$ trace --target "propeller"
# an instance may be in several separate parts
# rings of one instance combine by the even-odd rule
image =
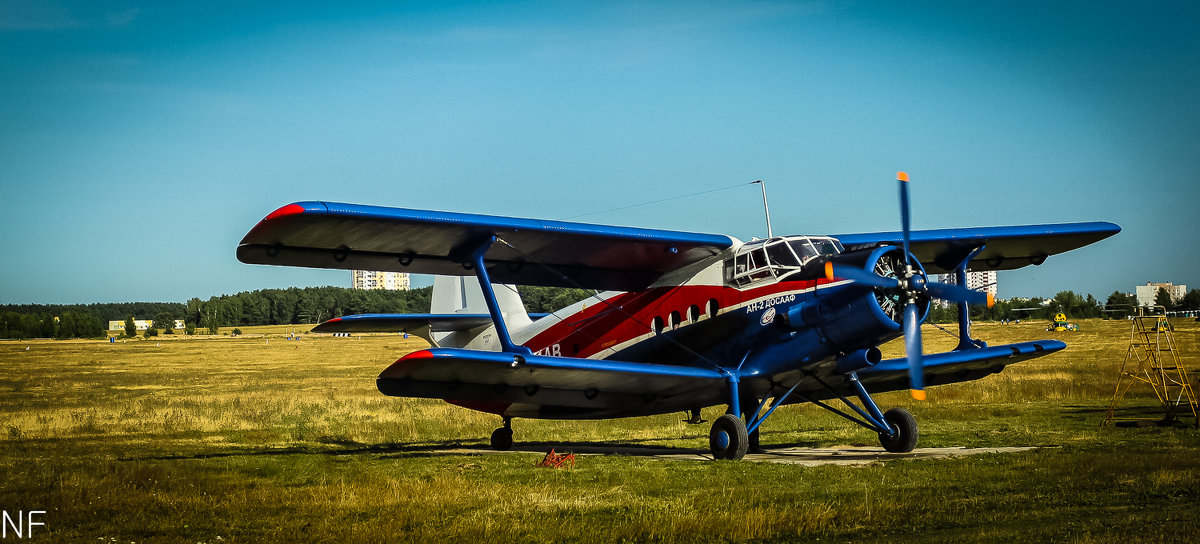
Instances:
[[[856,267],[839,265],[829,262],[825,263],[825,274],[828,279],[839,277],[879,289],[897,290],[901,294],[903,331],[905,340],[906,356],[909,368],[910,386],[912,397],[917,400],[925,400],[922,344],[919,315],[918,300],[922,295],[944,300],[977,304],[985,304],[989,307],[994,306],[994,296],[989,293],[972,290],[959,285],[927,281],[914,264],[909,248],[911,237],[908,186],[908,175],[904,172],[898,172],[897,179],[899,185],[904,265],[902,269],[896,271],[896,277],[886,277]]]

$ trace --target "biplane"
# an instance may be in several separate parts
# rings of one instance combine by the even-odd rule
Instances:
[[[432,398],[500,416],[501,425],[489,438],[494,449],[512,448],[514,418],[599,419],[681,412],[698,424],[702,407],[727,407],[711,424],[709,445],[714,459],[739,459],[758,446],[759,429],[780,406],[809,401],[876,433],[887,452],[913,451],[919,434],[915,418],[904,408],[880,409],[871,394],[906,389],[923,400],[926,386],[974,380],[1002,371],[1006,365],[1063,350],[1063,341],[1044,340],[992,346],[971,337],[968,304],[990,303],[988,294],[964,288],[966,270],[1006,270],[1042,264],[1048,256],[1082,247],[1120,232],[1118,225],[1100,222],[911,231],[909,224],[907,175],[899,173],[901,231],[823,236],[783,236],[745,242],[723,235],[313,201],[288,204],[268,214],[241,240],[236,256],[244,263],[322,268],[394,271],[436,275],[430,314],[351,314],[315,326],[314,332],[410,332],[426,338],[432,347],[404,355],[377,376],[378,390],[389,396]],[[920,327],[934,298],[959,304],[959,345],[949,352],[923,355]],[[546,315],[529,316],[513,285],[574,287],[593,291],[589,298]],[[882,360],[879,344],[904,336],[905,358]],[[929,280],[933,273],[957,275],[957,285]]]

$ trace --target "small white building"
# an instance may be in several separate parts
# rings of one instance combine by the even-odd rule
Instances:
[[[108,321],[108,331],[124,331],[125,324],[124,320]],[[144,331],[148,329],[153,322],[153,320],[141,320],[135,319],[134,323],[136,331]],[[174,320],[173,328],[177,330],[181,330],[185,328],[185,324],[183,320]]]

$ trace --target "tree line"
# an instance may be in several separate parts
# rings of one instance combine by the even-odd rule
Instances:
[[[184,307],[183,320],[215,333],[220,327],[317,323],[336,317],[365,313],[428,313],[430,306],[431,286],[405,291],[365,290],[327,286],[319,287],[256,290],[229,295],[214,296],[205,301],[198,298],[189,299]]]
[[[109,321],[123,321],[122,331],[127,337],[136,335],[133,318],[152,320],[151,331],[161,330],[171,335],[176,320],[184,320],[187,334],[200,330],[215,334],[223,327],[318,323],[335,317],[364,313],[427,313],[430,309],[431,286],[407,291],[365,290],[329,286],[303,288],[265,289],[211,297],[207,300],[193,298],[184,303],[147,302],[46,305],[29,304],[0,306],[0,338],[90,338],[106,336]],[[522,286],[518,289],[530,313],[547,313],[569,305],[590,295],[590,290]]]
[[[369,313],[429,313],[432,286],[405,291],[365,290],[335,287],[310,287],[306,288],[268,289],[212,297],[206,301],[194,297],[186,302],[183,320],[215,334],[219,327],[317,323],[340,316]],[[546,313],[568,305],[589,296],[591,292],[579,289],[519,286],[518,290],[528,311],[532,313]]]
[[[126,323],[121,330],[128,336],[133,336],[133,318],[153,320],[152,328],[171,333],[176,320],[183,320],[189,333],[199,327],[215,334],[219,328],[254,325],[303,324],[317,323],[331,318],[358,313],[424,313],[429,311],[430,287],[407,291],[361,290],[338,287],[267,289],[211,297],[207,300],[193,298],[184,303],[147,302],[58,305],[0,305],[0,338],[90,338],[106,336],[109,321],[122,321]]]
[[[1115,291],[1102,304],[1090,294],[1084,296],[1069,290],[1058,292],[1051,300],[1038,297],[997,300],[992,309],[981,306],[970,306],[970,319],[981,321],[1051,320],[1057,313],[1063,313],[1071,319],[1102,318],[1123,318],[1136,312],[1138,305],[1136,296]],[[1164,306],[1169,310],[1200,310],[1200,289],[1193,289],[1177,301],[1173,301],[1166,289],[1159,289],[1154,305]],[[957,306],[935,306],[930,311],[929,320],[938,323],[957,321],[958,311]]]

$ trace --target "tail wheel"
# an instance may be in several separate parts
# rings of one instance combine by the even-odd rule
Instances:
[[[715,420],[710,432],[710,449],[715,459],[722,460],[738,460],[744,457],[748,450],[749,440],[745,424],[739,416],[732,414],[724,414]]]
[[[490,441],[493,449],[500,451],[505,451],[510,450],[513,444],[513,430],[509,427],[502,427],[496,429],[491,435]]]
[[[884,421],[893,432],[892,436],[883,433],[879,435],[881,444],[886,451],[894,453],[905,453],[913,451],[917,443],[919,433],[917,423],[914,417],[908,410],[901,408],[893,408],[884,413]]]

